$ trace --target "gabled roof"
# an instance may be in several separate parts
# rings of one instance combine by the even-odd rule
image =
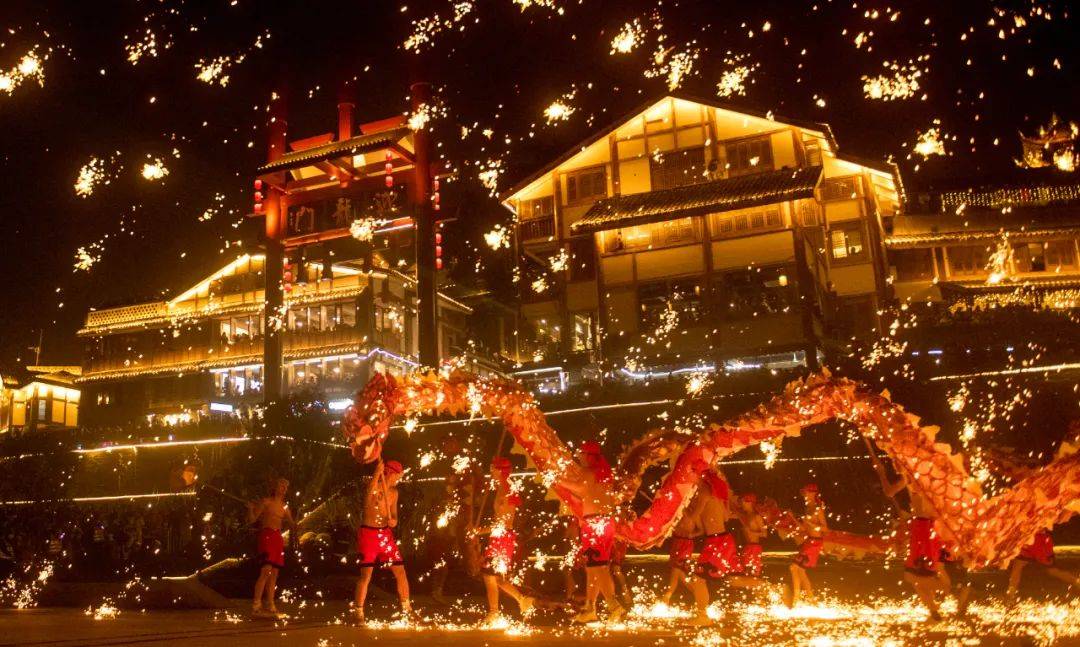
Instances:
[[[812,196],[822,174],[822,166],[791,169],[785,169],[648,192],[617,196],[596,201],[582,219],[570,226],[575,234],[587,233],[717,212],[739,209]]]
[[[346,140],[303,149],[287,153],[277,160],[263,165],[257,169],[257,175],[309,166],[321,161],[348,156],[354,156],[384,148],[406,137],[410,132],[409,127],[400,127],[368,134],[363,134]]]
[[[778,116],[766,111],[762,111],[711,98],[706,98],[682,92],[670,92],[653,98],[641,104],[571,148],[551,162],[521,180],[500,194],[499,199],[504,201],[550,171],[577,155],[584,148],[606,137],[635,117],[666,98],[680,99],[742,115],[750,116],[786,125],[794,126],[824,134],[834,149],[837,148],[831,128],[826,123],[792,119]]]

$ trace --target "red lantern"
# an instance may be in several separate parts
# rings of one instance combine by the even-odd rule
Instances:
[[[391,152],[387,150],[386,156],[385,171],[386,175],[385,182],[387,188],[391,188],[393,185],[393,164],[392,162],[393,156]]]
[[[263,191],[264,185],[263,180],[257,179],[254,182],[254,213],[260,215],[264,213],[264,195]]]

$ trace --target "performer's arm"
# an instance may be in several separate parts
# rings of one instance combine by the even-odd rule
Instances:
[[[265,500],[261,499],[260,500],[251,502],[248,503],[248,511],[247,520],[248,524],[252,524],[260,518],[263,512],[265,505]]]
[[[388,522],[390,527],[396,527],[398,522],[397,510],[398,496],[396,489],[395,489],[393,494],[390,496],[391,500],[389,501],[388,510],[389,517]]]

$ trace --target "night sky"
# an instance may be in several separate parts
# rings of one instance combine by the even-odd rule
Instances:
[[[43,86],[31,77],[0,95],[0,207],[5,229],[0,248],[3,303],[0,309],[0,369],[31,363],[39,329],[45,330],[43,363],[79,363],[80,345],[74,336],[88,308],[160,298],[186,287],[251,246],[236,225],[250,208],[252,171],[263,160],[265,111],[271,91],[287,78],[291,139],[336,129],[336,88],[342,78],[357,78],[359,123],[405,112],[410,78],[432,80],[446,113],[434,125],[443,153],[465,182],[476,183],[480,166],[500,162],[502,189],[642,102],[665,93],[667,77],[646,78],[661,35],[669,56],[694,50],[698,54],[681,90],[714,98],[721,74],[742,64],[752,67],[743,96],[728,97],[735,104],[784,116],[830,123],[843,150],[864,157],[897,159],[908,187],[1046,180],[1046,174],[1017,169],[1012,160],[1020,154],[1017,131],[1032,132],[1053,114],[1080,121],[1076,44],[1080,32],[1066,2],[743,2],[685,2],[476,0],[464,18],[433,37],[421,55],[403,48],[415,22],[431,15],[454,16],[451,2],[165,0],[88,2],[6,1],[0,9],[0,71],[12,70],[30,50],[42,58]],[[884,61],[922,69],[917,95],[903,101],[866,98],[861,77],[886,73]],[[499,210],[472,201],[456,226],[457,245],[482,247],[482,234]],[[946,136],[946,157],[907,158],[920,133],[936,126]],[[78,197],[73,186],[82,166],[97,157],[110,183],[97,184],[89,197]],[[610,54],[613,35],[635,18],[642,29],[639,47],[627,54]],[[197,63],[229,56],[228,85],[199,81]],[[547,124],[543,110],[560,97],[573,111],[565,121]],[[156,40],[156,56],[145,51],[134,65],[125,46],[146,40],[148,28]],[[158,182],[142,178],[143,163],[160,158],[169,173]],[[73,269],[80,246],[101,257],[86,271]],[[487,264],[503,253],[485,249],[472,252]]]

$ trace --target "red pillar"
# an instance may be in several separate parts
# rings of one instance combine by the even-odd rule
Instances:
[[[281,315],[284,298],[282,283],[284,252],[283,240],[285,236],[287,208],[283,203],[281,192],[268,186],[264,200],[265,208],[266,260],[264,271],[265,284],[264,299],[264,335],[263,384],[264,402],[268,404],[279,399],[282,394],[283,331],[271,324]],[[280,89],[271,98],[268,126],[268,163],[277,160],[285,154],[287,143],[287,110],[284,90]]]
[[[431,167],[431,135],[426,127],[414,132],[414,153],[415,157],[413,198],[415,207],[416,235],[415,239],[417,276],[419,361],[423,366],[436,367],[439,361],[436,292],[435,243],[434,213],[430,199],[432,186]],[[429,83],[417,82],[410,85],[412,109],[414,113],[430,102],[431,93]]]

